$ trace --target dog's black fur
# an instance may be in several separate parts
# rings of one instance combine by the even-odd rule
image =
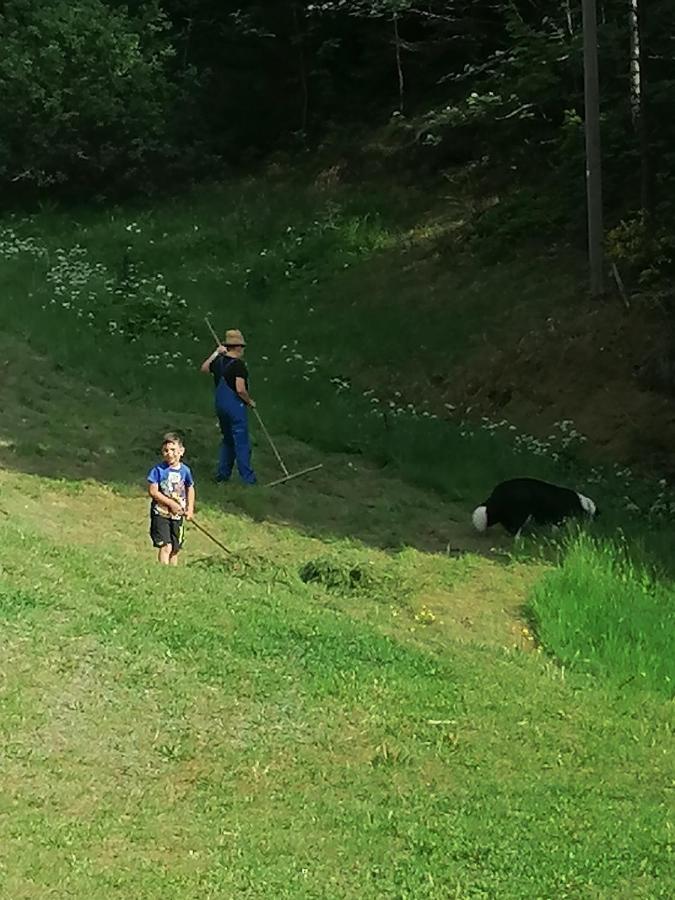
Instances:
[[[474,510],[472,520],[475,528],[481,532],[500,522],[510,534],[517,535],[530,519],[538,525],[560,525],[566,518],[578,517],[593,518],[599,514],[596,504],[589,498],[570,489],[532,478],[516,478],[502,482],[495,487],[486,501]]]

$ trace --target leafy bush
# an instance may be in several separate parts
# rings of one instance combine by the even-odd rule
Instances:
[[[514,243],[545,241],[560,233],[569,221],[572,213],[568,196],[552,191],[546,195],[535,188],[524,188],[498,198],[481,213],[467,230],[467,237],[480,252],[490,257],[504,257],[512,254]]]
[[[675,236],[669,228],[650,228],[642,211],[628,216],[607,233],[607,255],[618,264],[624,264],[630,274],[637,278],[639,284],[644,287],[657,283],[662,277],[673,272],[675,265]]]
[[[186,300],[169,289],[161,275],[143,274],[128,252],[123,259],[117,279],[108,283],[109,290],[116,296],[117,319],[109,323],[109,329],[120,334],[130,341],[137,341],[143,334],[167,335],[179,332],[185,319]]]
[[[121,7],[113,8],[100,0],[8,0],[0,14],[0,33],[4,39],[0,63],[0,181],[21,182],[37,187],[73,182],[90,183],[138,177],[155,158],[167,155],[167,118],[175,92],[168,79],[167,64],[172,54],[165,18],[155,2],[144,4],[138,18],[133,18]]]

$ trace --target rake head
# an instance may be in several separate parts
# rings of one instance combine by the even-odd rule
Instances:
[[[265,487],[272,487],[286,482],[322,468],[323,464],[319,464],[294,473],[288,474],[265,485]]]

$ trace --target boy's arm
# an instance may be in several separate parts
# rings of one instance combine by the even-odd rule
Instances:
[[[165,507],[176,516],[182,512],[182,506],[176,501],[162,494],[157,483],[152,482],[148,484],[148,493],[152,499]]]
[[[185,518],[188,520],[192,520],[194,513],[195,498],[196,494],[194,484],[191,484],[187,489],[187,506],[185,514]]]
[[[209,373],[211,364],[218,356],[223,354],[227,352],[225,347],[223,345],[219,345],[215,351],[209,356],[203,362],[200,367],[200,371],[204,373]]]
[[[237,376],[235,382],[236,391],[241,400],[248,406],[254,408],[256,405],[254,400],[250,396],[246,388],[246,383],[244,378]]]

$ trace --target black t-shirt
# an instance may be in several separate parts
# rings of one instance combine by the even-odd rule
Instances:
[[[209,369],[213,376],[214,380],[214,386],[217,386],[222,376],[225,380],[226,384],[236,393],[236,377],[243,378],[248,391],[248,371],[245,363],[241,359],[237,358],[229,357],[223,354],[215,358],[210,364]]]

